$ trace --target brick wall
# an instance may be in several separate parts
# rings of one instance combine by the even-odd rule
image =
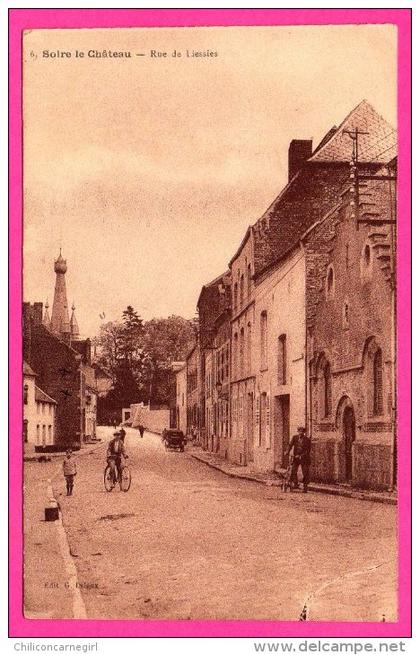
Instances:
[[[374,224],[356,223],[357,209],[350,203],[351,194],[345,194],[342,202],[331,211],[319,225],[315,226],[305,238],[306,268],[306,307],[310,412],[313,443],[313,476],[324,481],[344,481],[349,470],[348,455],[346,464],[342,407],[343,400],[354,411],[354,437],[350,478],[353,485],[380,489],[391,485],[392,463],[394,404],[392,345],[393,337],[392,292],[387,264],[390,247],[390,227],[387,222],[392,214],[388,183],[373,180],[366,183],[360,194],[359,217],[365,215],[378,222]],[[382,367],[383,409],[377,416],[373,415],[373,391],[372,362],[369,358],[369,343],[382,351]],[[323,380],[317,363],[323,356],[331,365],[331,415],[324,417],[322,404]],[[329,293],[327,287],[327,271],[333,270],[333,286]],[[365,245],[369,246],[369,259],[364,259]]]

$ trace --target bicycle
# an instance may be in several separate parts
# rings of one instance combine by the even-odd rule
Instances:
[[[118,474],[116,480],[114,472],[115,468],[111,466],[108,462],[104,471],[104,484],[106,492],[111,492],[114,488],[118,482],[121,491],[126,492],[130,489],[131,483],[131,472],[128,466],[124,463],[119,469]]]

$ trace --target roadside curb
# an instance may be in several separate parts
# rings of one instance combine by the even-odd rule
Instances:
[[[357,490],[346,489],[339,486],[333,486],[311,483],[309,486],[309,491],[331,495],[392,505],[397,505],[397,500],[396,496],[381,494],[383,493],[368,492]],[[270,486],[280,486],[280,480],[275,478],[261,477],[247,473],[237,472],[203,456],[199,453],[187,452],[193,458],[205,464],[210,467],[220,471],[229,477],[251,481]]]

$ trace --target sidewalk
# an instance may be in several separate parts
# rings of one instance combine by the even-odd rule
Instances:
[[[68,584],[72,577],[63,552],[69,546],[60,542],[60,531],[56,522],[45,522],[45,508],[50,502],[50,480],[54,488],[57,478],[64,491],[65,484],[62,474],[61,463],[65,453],[46,453],[47,457],[51,457],[50,461],[39,461],[40,453],[26,452],[24,458],[24,574],[24,614],[26,618],[39,619],[74,619],[75,612],[74,584]],[[104,444],[105,431],[100,435],[102,441],[83,444],[82,448],[74,453],[77,461],[79,456],[88,455]]]
[[[67,584],[68,577],[64,563],[59,541],[59,535],[55,522],[46,522],[44,514],[45,508],[49,502],[48,491],[48,480],[54,476],[57,470],[57,462],[38,463],[30,461],[24,463],[24,614],[26,618],[44,619],[57,618],[73,618],[72,603],[72,596]]]
[[[230,477],[234,477],[252,481],[264,484],[268,486],[280,486],[281,482],[279,477],[275,472],[267,473],[262,473],[253,471],[248,467],[236,465],[229,462],[212,453],[203,450],[197,446],[191,446],[187,451],[190,456],[206,464],[211,467],[219,470]],[[308,489],[313,492],[317,492],[344,497],[395,505],[397,504],[397,496],[396,492],[359,490],[347,486],[341,485],[326,484],[315,482],[311,482]]]

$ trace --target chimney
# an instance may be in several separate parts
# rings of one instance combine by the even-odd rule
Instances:
[[[289,148],[288,159],[289,171],[288,180],[290,181],[294,176],[302,167],[304,163],[312,154],[312,140],[295,140],[297,139],[291,141]]]

